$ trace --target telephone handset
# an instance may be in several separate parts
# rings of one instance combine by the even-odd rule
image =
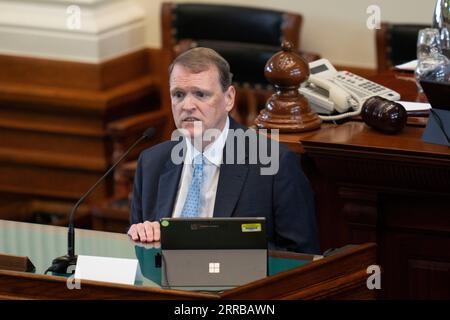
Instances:
[[[352,97],[350,93],[329,80],[316,75],[310,75],[309,80],[308,78],[310,88],[311,86],[315,91],[326,90],[328,95],[328,99],[332,101],[334,105],[334,108],[337,112],[342,113],[347,111],[351,108],[357,107],[357,103],[356,99]]]
[[[320,59],[309,64],[310,70],[310,76],[307,82],[300,88],[300,92],[308,99],[312,109],[318,113],[323,120],[337,120],[357,115],[361,112],[362,106],[367,99],[373,96],[381,96],[392,101],[400,99],[400,95],[396,92],[378,84],[354,74],[346,71],[342,71],[338,72],[327,59]],[[334,113],[340,113],[335,116]]]

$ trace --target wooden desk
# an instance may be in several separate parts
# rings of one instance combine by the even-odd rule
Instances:
[[[376,245],[372,243],[344,248],[339,252],[327,257],[313,261],[313,256],[291,253],[272,252],[269,261],[269,273],[273,275],[236,288],[216,293],[210,293],[163,289],[158,286],[158,277],[161,278],[160,269],[154,268],[154,255],[157,249],[134,243],[124,234],[120,234],[77,229],[76,245],[77,254],[138,259],[145,281],[140,285],[122,285],[91,281],[81,281],[81,290],[67,288],[67,278],[42,274],[53,258],[64,254],[66,248],[67,228],[31,224],[0,220],[0,253],[19,256],[28,256],[36,268],[36,273],[0,270],[0,299],[198,299],[207,299],[211,300],[226,299],[375,299],[378,290],[369,290],[366,283],[369,276],[367,268],[376,263]],[[291,264],[294,259],[299,263]]]
[[[337,246],[341,243],[360,243],[370,241],[378,242],[379,247],[379,259],[385,271],[383,298],[450,298],[450,151],[448,147],[424,143],[421,139],[423,128],[408,127],[399,135],[387,136],[374,131],[360,122],[350,122],[339,126],[328,128],[302,140],[303,148],[317,171],[313,182],[317,196],[317,212],[323,246]]]
[[[316,196],[316,209],[322,248],[337,247],[347,243],[360,243],[374,240],[378,245],[378,257],[384,272],[382,298],[431,298],[450,299],[450,147],[424,143],[421,138],[425,127],[418,125],[408,126],[398,135],[388,135],[375,131],[359,121],[351,121],[340,125],[327,124],[317,131],[311,133],[294,135],[281,135],[281,140],[295,146],[294,150],[303,152],[302,163],[305,171],[312,183]],[[407,74],[390,73],[373,79],[400,92],[403,100],[424,101],[424,97],[417,94],[415,84]]]
[[[311,181],[316,195],[316,209],[322,249],[342,246],[348,243],[358,243],[373,241],[378,243],[378,256],[385,273],[382,282],[382,298],[450,298],[450,224],[450,184],[450,154],[448,148],[422,142],[421,138],[426,118],[420,118],[398,135],[387,135],[374,131],[360,121],[352,121],[341,125],[323,124],[321,130],[299,134],[280,134],[280,140],[286,143],[296,152],[302,155],[303,168]],[[389,73],[376,76],[374,80],[400,92],[403,100],[416,101],[425,101],[425,96],[417,94],[415,82],[410,74],[400,73]]]
[[[414,77],[414,73],[410,72],[391,71],[387,71],[370,77],[370,80],[381,84],[391,89],[400,93],[402,101],[427,102],[426,96],[422,93],[418,93],[417,88],[416,82]]]

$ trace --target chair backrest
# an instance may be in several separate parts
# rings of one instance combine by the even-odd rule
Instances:
[[[378,72],[387,70],[396,65],[416,59],[417,55],[417,39],[419,30],[425,28],[430,27],[430,25],[420,24],[395,24],[383,22],[380,29],[377,30],[376,35],[377,63]]]
[[[177,40],[188,39],[226,41],[280,46],[283,36],[284,13],[279,11],[245,7],[224,5],[198,4],[186,3],[172,6],[172,22],[173,28],[177,31],[174,35]],[[298,37],[290,35],[296,37],[290,41],[298,41]]]
[[[264,66],[268,59],[276,52],[280,50],[282,41],[290,41],[293,45],[294,49],[298,49],[300,29],[302,19],[301,15],[273,10],[238,6],[189,3],[179,3],[165,2],[162,6],[162,28],[163,48],[172,49],[185,40],[191,40],[194,46],[204,46],[217,50],[230,64],[234,75],[233,82],[239,86],[264,86],[268,84],[264,76]]]

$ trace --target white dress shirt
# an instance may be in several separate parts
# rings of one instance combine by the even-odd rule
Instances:
[[[227,116],[226,123],[221,133],[214,142],[207,146],[203,154],[204,161],[203,172],[203,178],[200,195],[200,213],[199,217],[213,217],[214,208],[221,163],[223,158],[223,149],[225,145],[228,134],[229,126],[229,120]],[[188,192],[191,182],[194,168],[193,159],[201,153],[192,145],[190,139],[186,139],[187,149],[177,193],[176,200],[172,216],[176,218],[180,217]]]

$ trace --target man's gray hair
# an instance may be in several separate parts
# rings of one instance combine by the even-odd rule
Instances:
[[[196,47],[185,52],[176,57],[172,63],[169,67],[169,78],[171,74],[175,65],[180,65],[188,69],[193,73],[198,73],[203,72],[209,69],[211,65],[215,66],[217,68],[219,76],[219,81],[223,91],[224,92],[229,88],[232,82],[232,75],[229,64],[223,57],[214,50],[209,48],[200,47]]]

